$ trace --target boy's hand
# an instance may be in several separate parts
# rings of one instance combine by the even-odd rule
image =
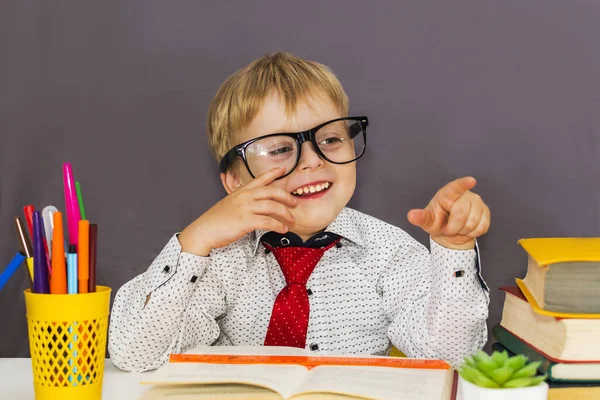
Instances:
[[[432,239],[442,246],[453,249],[470,249],[474,248],[476,238],[483,235],[488,231],[490,223],[490,211],[488,207],[483,201],[480,196],[470,191],[476,184],[476,180],[472,177],[463,177],[447,184],[436,193],[425,209],[413,209],[407,214],[408,219],[412,224],[420,227],[431,235]]]
[[[288,224],[294,224],[294,218],[289,208],[294,208],[298,203],[294,196],[280,188],[268,185],[285,173],[285,168],[276,168],[262,174],[246,185],[236,190],[218,202],[181,232],[179,239],[183,251],[207,257],[212,249],[227,246],[249,233],[257,229],[271,230],[281,233],[286,233],[288,229]]]

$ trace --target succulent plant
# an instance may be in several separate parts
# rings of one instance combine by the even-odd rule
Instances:
[[[475,354],[466,358],[463,364],[458,371],[462,378],[478,386],[488,388],[516,388],[534,386],[545,380],[546,376],[542,375],[536,376],[537,370],[541,362],[528,362],[528,358],[523,355],[517,355],[510,357],[506,351],[500,352],[494,351],[491,356],[480,350]]]

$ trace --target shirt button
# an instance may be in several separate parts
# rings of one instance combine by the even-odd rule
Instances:
[[[307,293],[310,297],[313,293],[312,290],[309,288],[307,288]]]
[[[165,273],[169,273],[169,272],[171,268],[168,264],[167,266],[164,267],[163,272]]]
[[[197,281],[198,277],[196,275],[192,275],[190,279],[191,284],[192,283],[195,283]]]
[[[317,351],[319,348],[318,344],[314,343],[312,343],[311,345],[310,343],[309,349],[313,351]]]
[[[464,276],[464,270],[458,270],[454,272],[454,277],[455,277],[459,278]]]
[[[342,244],[339,240],[338,243],[337,241],[335,245],[336,247],[337,248],[341,248],[342,246]]]

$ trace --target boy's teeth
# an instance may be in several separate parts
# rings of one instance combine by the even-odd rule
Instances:
[[[324,183],[315,185],[307,186],[296,189],[293,193],[299,195],[318,192],[329,188],[330,184],[327,182]]]

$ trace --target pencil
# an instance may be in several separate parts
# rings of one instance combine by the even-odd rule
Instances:
[[[13,275],[14,273],[25,259],[27,257],[23,253],[19,251],[12,259],[9,264],[0,274],[0,291],[8,281]]]
[[[26,256],[26,260],[28,275],[31,285],[33,285],[33,277],[34,273],[33,266],[32,248],[30,240],[28,235],[19,217],[14,217],[15,226],[19,240],[21,251]]]

